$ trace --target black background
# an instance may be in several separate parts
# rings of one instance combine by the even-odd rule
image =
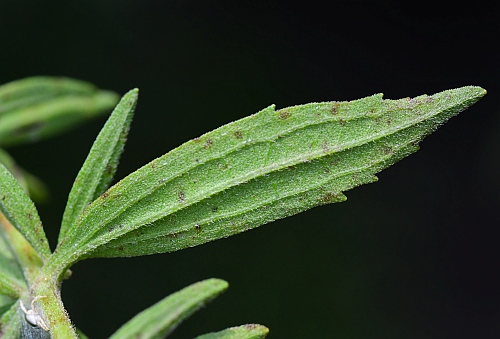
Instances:
[[[91,260],[78,263],[63,287],[63,298],[74,323],[92,338],[105,338],[133,315],[167,295],[194,282],[214,276],[229,281],[231,289],[180,326],[171,337],[184,338],[252,321],[271,327],[270,338],[495,338],[500,336],[499,215],[500,74],[499,69],[500,15],[498,2],[456,2],[446,6],[394,1],[342,1],[326,3],[277,1],[151,1],[129,0],[45,1],[0,1],[0,83],[32,75],[61,75],[84,79],[120,93],[139,86],[140,102],[117,179],[188,140],[221,125],[253,113],[275,102],[278,108],[315,101],[350,100],[380,92],[393,99],[475,84],[489,90],[484,99],[424,141],[419,152],[379,174],[380,182],[348,192],[349,202],[321,207],[238,236],[175,253],[130,259]],[[38,208],[53,247],[70,186],[105,118],[65,135],[41,143],[8,149],[17,161],[51,186],[51,202]]]

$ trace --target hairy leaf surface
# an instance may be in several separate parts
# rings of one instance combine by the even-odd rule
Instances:
[[[123,257],[175,251],[245,231],[277,219],[287,217],[316,206],[346,200],[343,192],[357,186],[377,180],[375,174],[418,149],[418,142],[450,118],[479,100],[486,92],[482,88],[470,86],[442,92],[431,96],[423,95],[412,99],[382,100],[382,94],[348,102],[313,103],[276,110],[271,106],[256,114],[224,126],[186,143],[134,172],[108,190],[87,208],[56,253],[53,264],[66,267],[83,258],[94,257]]]
[[[240,326],[229,328],[220,332],[210,333],[196,337],[195,339],[262,339],[266,337],[269,332],[268,328],[264,326],[255,324],[249,324]]]
[[[61,241],[69,228],[74,225],[77,219],[87,206],[107,189],[116,171],[118,165],[119,159],[124,147],[135,107],[137,102],[138,90],[136,89],[127,93],[118,104],[104,126],[96,139],[84,164],[79,172],[69,195],[67,205],[64,213],[58,241]]]
[[[154,339],[165,338],[177,325],[228,288],[227,282],[217,279],[209,279],[189,286],[165,298],[149,308],[141,312],[124,325],[114,334],[109,339],[145,338]]]
[[[51,253],[38,213],[33,203],[18,182],[4,166],[0,163],[0,211],[11,224],[19,231],[35,250],[42,260],[47,259]]]
[[[29,195],[33,200],[35,202],[41,202],[46,200],[49,194],[47,188],[43,182],[35,176],[25,170],[18,165],[14,160],[7,152],[0,148],[0,163],[3,164],[16,179]]]

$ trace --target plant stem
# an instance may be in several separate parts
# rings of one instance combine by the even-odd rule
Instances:
[[[33,297],[37,298],[35,304],[35,310],[42,318],[49,329],[52,339],[77,339],[78,337],[62,302],[60,292],[60,284],[57,278],[52,276],[49,271],[42,269],[38,277],[32,286],[31,291]]]

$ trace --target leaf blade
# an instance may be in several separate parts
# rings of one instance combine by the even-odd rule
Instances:
[[[11,224],[19,231],[35,250],[42,260],[47,259],[51,253],[37,210],[32,201],[26,194],[24,190],[8,170],[0,163],[0,211]]]
[[[24,279],[23,274],[14,254],[6,241],[3,228],[0,225],[0,294],[8,296],[12,298],[18,298],[23,292],[28,290],[27,285]],[[2,223],[2,219],[0,216],[0,224]]]
[[[138,314],[119,329],[109,339],[125,339],[133,337],[139,337],[157,339],[166,337],[178,324],[212,300],[229,287],[226,281],[216,279],[209,279],[191,285],[169,296],[147,309]]]
[[[100,90],[86,82],[68,78],[34,77],[16,81],[0,86],[0,145],[7,146],[36,141],[64,131],[88,119],[106,112],[112,108],[117,102],[117,96],[114,92]]]
[[[194,339],[264,339],[269,332],[268,328],[264,326],[256,324],[249,324],[230,328],[219,332],[205,334],[197,337]]]
[[[0,115],[5,114],[21,107],[35,104],[58,96],[70,94],[81,95],[86,95],[91,94],[97,90],[95,86],[87,82],[79,80],[63,77],[35,76],[13,81],[0,86]]]
[[[25,170],[16,164],[14,160],[7,152],[0,148],[0,161],[11,173],[25,190],[32,199],[36,202],[42,202],[46,200],[49,194],[48,190],[41,180],[36,177]]]
[[[8,311],[3,314],[0,319],[0,337],[3,339],[16,339],[20,338],[20,333],[22,325],[22,321],[20,313],[18,311],[19,305],[19,301],[12,304]]]
[[[138,97],[138,90],[134,89],[124,95],[108,119],[105,125],[97,137],[80,171],[70,192],[64,213],[59,236],[59,243],[63,239],[68,229],[72,226],[83,211],[87,206],[107,189],[116,171],[119,159],[123,150]]]
[[[349,102],[315,103],[287,108],[277,111],[270,107],[254,115],[229,124],[188,142],[128,176],[91,204],[80,220],[80,224],[60,254],[66,256],[58,264],[67,265],[86,257],[115,257],[161,253],[189,247],[247,230],[276,219],[288,216],[321,204],[344,201],[343,191],[377,180],[374,174],[417,150],[417,143],[443,123],[484,96],[485,91],[478,87],[470,86],[412,99],[382,100],[381,94]]]

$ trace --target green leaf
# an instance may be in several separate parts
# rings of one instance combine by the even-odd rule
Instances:
[[[70,94],[79,95],[89,95],[93,93],[97,90],[95,86],[87,82],[63,77],[35,76],[9,82],[0,86],[0,115],[2,115],[19,108],[36,104],[56,97]]]
[[[4,295],[0,295],[0,320],[3,315],[3,314],[7,312],[16,301],[12,298]]]
[[[262,339],[266,337],[270,330],[264,326],[256,324],[241,325],[243,326],[229,328],[225,330],[219,332],[211,333],[199,336],[194,339]]]
[[[51,253],[41,222],[34,204],[26,194],[23,189],[17,181],[4,166],[0,163],[0,211],[11,224],[19,231],[35,250],[42,260],[47,259]]]
[[[0,145],[7,146],[23,143],[36,141],[68,129],[88,119],[109,111],[116,103],[118,99],[117,95],[112,92],[99,90],[91,84],[77,80],[65,78],[35,77],[16,81],[0,86]]]
[[[382,100],[382,94],[348,102],[313,103],[275,111],[273,106],[251,116],[224,126],[188,142],[137,170],[109,189],[86,209],[54,257],[52,262],[61,270],[84,257],[124,257],[168,252],[198,245],[248,230],[280,218],[284,218],[319,205],[344,201],[343,192],[359,185],[376,181],[375,174],[418,149],[418,142],[450,118],[479,100],[487,92],[482,88],[469,86],[439,93],[432,96],[423,95],[412,99]]]
[[[13,159],[7,152],[0,148],[0,163],[4,165],[7,169],[17,180],[20,184],[25,190],[27,193],[28,191],[28,185],[23,172]]]
[[[5,339],[17,339],[21,338],[20,332],[22,325],[22,321],[21,314],[22,313],[18,312],[19,306],[19,301],[11,305],[9,310],[2,315],[0,319],[0,338]]]
[[[14,298],[18,298],[23,291],[27,290],[26,285],[21,281],[14,279],[3,271],[0,271],[0,294],[8,296]]]
[[[0,227],[0,294],[8,296],[12,298],[18,298],[22,293],[28,289],[20,267],[16,260],[14,255],[7,242],[1,226]]]
[[[0,163],[4,165],[9,171],[13,175],[23,188],[35,202],[42,202],[46,200],[48,196],[48,190],[43,182],[36,177],[17,165],[13,158],[5,151],[2,149],[0,149]]]
[[[116,171],[120,156],[123,150],[138,97],[138,90],[136,89],[125,94],[112,113],[93,145],[87,158],[76,179],[69,196],[68,201],[63,217],[59,238],[59,242],[63,239],[68,229],[75,224],[76,220],[87,206],[107,189]]]
[[[117,339],[140,338],[157,339],[164,338],[181,322],[223,292],[228,286],[227,282],[217,279],[209,279],[191,285],[165,298],[159,302],[135,316],[110,337],[110,339]]]

